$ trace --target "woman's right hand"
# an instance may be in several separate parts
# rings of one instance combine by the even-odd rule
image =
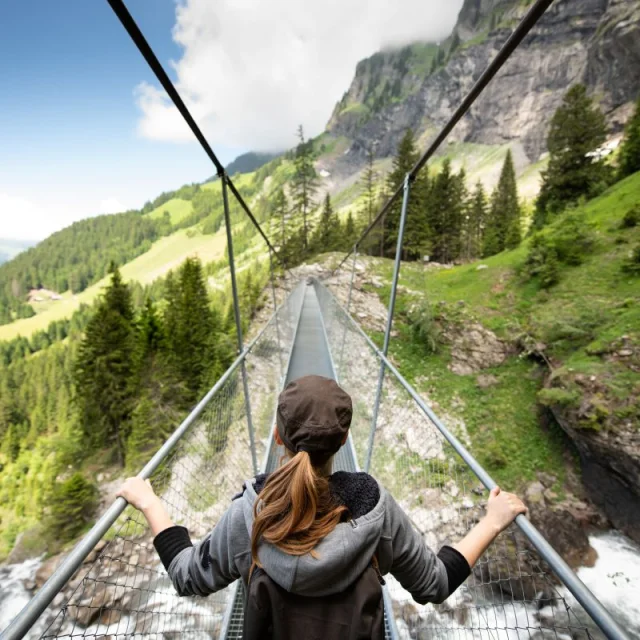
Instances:
[[[157,504],[159,500],[154,491],[149,480],[144,480],[139,477],[129,477],[123,484],[118,491],[116,495],[123,498],[134,507],[144,513],[146,511]]]
[[[495,529],[497,533],[501,532],[511,524],[519,514],[528,514],[528,510],[526,506],[520,498],[514,494],[502,491],[498,486],[491,490],[488,502],[486,518]]]

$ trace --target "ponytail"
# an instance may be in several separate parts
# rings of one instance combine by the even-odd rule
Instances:
[[[314,554],[314,549],[320,541],[334,529],[348,510],[345,506],[337,505],[331,496],[328,479],[318,473],[312,462],[308,452],[300,451],[283,466],[270,475],[254,507],[254,520],[252,530],[251,548],[253,564],[260,566],[257,553],[258,546],[261,541],[269,542],[286,553],[293,555]]]

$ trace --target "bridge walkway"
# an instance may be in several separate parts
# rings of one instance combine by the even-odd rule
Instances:
[[[305,289],[301,312],[285,380],[285,385],[291,381],[306,375],[319,375],[336,380],[336,372],[328,343],[319,303],[314,287],[308,283]],[[239,581],[235,588],[235,592],[229,606],[221,635],[226,640],[234,640],[242,638],[242,632],[244,613],[244,590]],[[336,455],[334,461],[334,470],[355,471],[359,470],[352,442],[349,439]],[[282,447],[278,447],[272,437],[263,471],[268,473],[276,469],[283,452]],[[385,616],[386,638],[396,637],[390,624],[388,596],[385,592]]]

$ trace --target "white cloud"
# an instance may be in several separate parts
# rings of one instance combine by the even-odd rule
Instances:
[[[52,215],[32,202],[24,198],[10,195],[6,193],[0,193],[0,237],[14,239],[34,240],[42,238],[46,233],[42,233],[43,226],[49,228],[48,222]]]
[[[111,197],[102,200],[99,205],[99,212],[103,214],[117,213],[124,212],[126,208],[119,200],[113,197]]]
[[[349,85],[357,62],[383,47],[421,40],[437,41],[447,36],[454,24],[462,0],[330,0],[310,3],[297,0],[218,0],[182,0],[177,7],[173,37],[184,49],[181,59],[172,63],[177,77],[177,87],[190,110],[212,144],[257,149],[277,149],[292,146],[297,125],[302,122],[310,136],[322,131],[336,102]],[[193,141],[193,136],[163,91],[145,82],[136,87],[135,98],[141,113],[138,130],[143,137],[176,142]]]
[[[75,199],[70,203],[54,198],[48,198],[45,204],[40,203],[4,192],[0,192],[0,238],[24,240],[41,240],[57,230],[67,227],[76,221],[97,215],[101,213],[112,213],[124,211],[128,208],[115,198],[111,197],[101,200],[98,208],[94,205],[88,210],[84,203],[89,201],[85,198]]]

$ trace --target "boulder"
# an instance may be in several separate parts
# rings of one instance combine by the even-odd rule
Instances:
[[[47,559],[38,569],[35,576],[35,585],[37,589],[40,589],[43,585],[51,576],[60,564],[64,558],[64,554],[58,554]]]
[[[497,366],[503,363],[509,352],[508,346],[503,342],[491,331],[478,323],[473,323],[462,328],[450,329],[447,336],[451,344],[451,362],[448,367],[452,372],[461,375],[469,375],[486,368]]]

